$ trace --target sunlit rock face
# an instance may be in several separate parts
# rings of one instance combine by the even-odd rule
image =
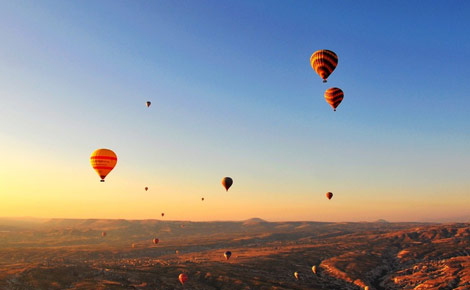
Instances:
[[[184,286],[193,289],[367,289],[470,289],[470,224],[453,224],[391,223],[384,221],[369,223],[270,222],[258,219],[236,222],[205,222],[142,220],[76,220],[72,219],[43,221],[26,225],[6,223],[0,219],[0,289],[178,289],[182,287],[178,280],[179,273],[185,273],[189,277]],[[228,261],[224,256],[225,251],[231,251],[232,255]],[[152,241],[156,235],[160,239],[157,246]],[[101,236],[102,232],[107,232],[106,238]],[[311,267],[316,265],[314,274]],[[293,276],[298,272],[298,280]]]

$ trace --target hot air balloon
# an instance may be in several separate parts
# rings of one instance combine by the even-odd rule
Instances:
[[[154,238],[152,241],[155,245],[159,243],[159,239],[158,238]]]
[[[316,268],[315,264],[313,267],[312,265],[312,270],[314,274],[317,274]]]
[[[105,237],[107,234],[104,230],[102,233],[102,237]]]
[[[232,178],[228,177],[224,177],[222,180],[222,184],[226,190],[227,192],[229,188],[230,188],[233,183],[233,182]]]
[[[232,255],[231,251],[226,251],[224,254],[225,259],[228,260],[229,260],[229,259],[231,256]]]
[[[145,191],[148,191],[148,187],[145,187]]]
[[[164,217],[165,213],[161,213],[161,216]]]
[[[150,107],[151,106],[151,102],[149,101],[147,101],[146,104],[147,107]]]
[[[299,273],[298,272],[294,272],[294,276],[298,281],[299,277]]]
[[[135,243],[132,243],[131,247],[132,245],[132,248],[134,248],[136,247]]]
[[[332,51],[328,50],[318,50],[311,55],[310,62],[312,67],[321,78],[322,78],[324,83],[326,83],[329,76],[334,70],[338,63],[338,58],[336,54]]]
[[[180,227],[183,228],[186,226],[183,224],[181,224]]]
[[[201,200],[204,201],[204,197],[202,197]]]
[[[333,196],[333,193],[332,192],[328,192],[327,191],[326,196],[330,201]]]
[[[115,166],[117,162],[117,157],[115,153],[111,150],[107,149],[97,149],[91,154],[90,161],[92,166],[100,177],[102,182],[104,182],[106,177],[109,173]]]
[[[179,254],[179,250],[176,250],[175,253],[177,256]]]
[[[326,100],[334,110],[335,112],[336,110],[336,109],[342,101],[344,97],[344,94],[342,90],[338,88],[333,87],[326,90],[324,95]]]
[[[179,281],[180,281],[183,286],[184,284],[188,279],[188,276],[186,274],[182,273],[179,275]]]
[[[369,288],[370,287],[366,286],[365,285],[364,290],[369,290]]]

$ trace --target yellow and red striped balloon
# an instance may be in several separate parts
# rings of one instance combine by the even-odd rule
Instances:
[[[336,110],[336,109],[342,101],[344,97],[344,94],[342,90],[338,88],[334,87],[327,90],[326,90],[324,95],[326,100],[331,106],[334,110],[335,112]]]
[[[91,154],[90,161],[93,168],[101,178],[101,182],[104,182],[107,175],[112,171],[115,166],[117,162],[117,157],[115,153],[111,150],[107,149],[97,149]]]
[[[316,72],[323,80],[323,82],[327,82],[327,79],[332,72],[333,72],[336,67],[338,63],[338,58],[336,54],[332,51],[328,50],[318,50],[311,55],[310,62],[312,67]]]

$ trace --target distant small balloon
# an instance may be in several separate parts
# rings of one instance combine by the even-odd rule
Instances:
[[[316,266],[314,266],[316,265],[312,266],[312,270],[314,274],[317,274]]]
[[[151,102],[149,101],[147,101],[146,104],[147,107],[150,107],[151,106]]]
[[[224,177],[222,180],[222,184],[226,190],[227,192],[228,190],[231,186],[232,186],[233,182],[232,178],[228,177]]]
[[[152,241],[155,245],[159,243],[159,239],[158,238],[154,238]]]
[[[201,200],[204,201],[204,197],[202,197]]]
[[[108,234],[106,232],[102,232],[102,236],[104,237]]]
[[[298,281],[299,277],[299,273],[298,272],[294,272],[294,276]]]
[[[184,285],[184,283],[188,280],[188,276],[186,274],[182,273],[179,275],[179,280],[182,285]]]
[[[165,213],[161,213],[161,216],[164,217]]]
[[[148,187],[145,187],[145,191],[148,191]]]
[[[224,254],[225,259],[228,260],[229,260],[232,254],[231,251],[226,251]]]
[[[132,245],[132,248],[134,248],[136,247],[135,243],[132,243],[131,247]]]
[[[332,192],[328,192],[327,191],[326,196],[330,201],[333,196],[333,193]]]

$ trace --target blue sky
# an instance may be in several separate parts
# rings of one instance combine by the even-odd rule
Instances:
[[[154,210],[146,204],[157,203],[175,219],[241,219],[256,216],[272,220],[372,220],[380,218],[395,220],[432,220],[465,215],[470,201],[470,113],[470,80],[470,5],[465,1],[398,1],[392,2],[362,1],[268,1],[1,1],[0,6],[0,155],[4,161],[0,200],[4,201],[2,211],[11,216],[35,215],[40,216],[153,218]],[[93,150],[102,147],[114,149],[120,161],[105,185],[95,184],[98,179],[87,160]],[[324,85],[309,65],[310,55],[317,49],[331,49],[339,55],[339,65]],[[334,113],[323,97],[324,90],[332,86],[341,87],[346,97]],[[102,214],[78,208],[62,212],[63,205],[90,202],[106,210]],[[203,195],[214,201],[204,209],[195,209],[190,201]],[[233,176],[235,183],[228,196],[219,184],[222,176]],[[333,191],[336,195],[330,204],[323,200],[325,191]],[[139,191],[148,184],[155,191],[146,195]],[[135,203],[123,214],[121,208],[131,200]],[[153,101],[150,110],[144,106],[147,100]],[[110,205],[109,200],[117,197],[117,202]]]

